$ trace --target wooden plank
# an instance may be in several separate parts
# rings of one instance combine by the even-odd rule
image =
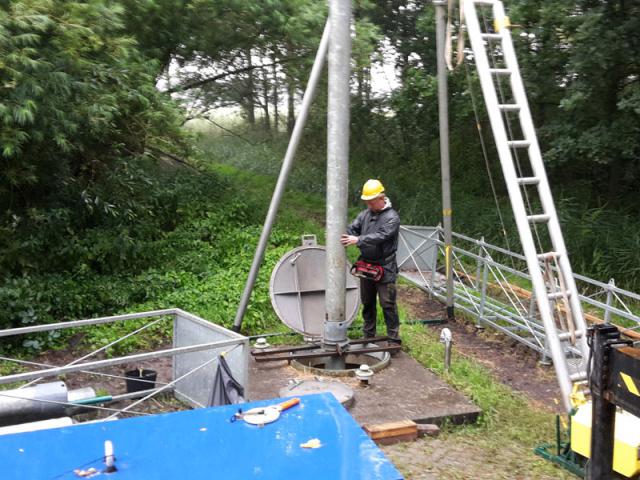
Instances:
[[[402,420],[398,421],[375,425],[366,425],[363,427],[365,431],[372,439],[377,440],[387,438],[400,437],[407,436],[417,438],[417,424],[410,420]]]

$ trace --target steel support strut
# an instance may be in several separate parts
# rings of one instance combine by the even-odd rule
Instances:
[[[330,25],[327,21],[318,49],[301,105],[283,162],[265,221],[241,299],[236,314],[232,330],[236,332],[240,331],[242,323],[265,252],[271,232],[293,163],[315,93],[317,85],[321,77],[323,67],[328,49]]]

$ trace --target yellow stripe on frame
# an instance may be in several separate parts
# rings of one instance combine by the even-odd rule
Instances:
[[[494,29],[498,34],[503,28],[507,28],[511,27],[510,19],[508,16],[502,17],[504,18],[494,20]]]
[[[637,396],[640,396],[640,392],[637,387],[633,378],[630,376],[622,372],[620,372],[620,374],[628,390],[633,394]]]
[[[446,245],[445,248],[445,262],[446,278],[449,279],[451,270],[450,269],[451,256],[452,246],[450,245]]]

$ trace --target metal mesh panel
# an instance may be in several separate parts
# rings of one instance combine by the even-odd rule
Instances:
[[[234,376],[245,388],[245,397],[248,377],[248,362],[249,342],[247,338],[232,331],[210,323],[193,315],[182,313],[176,315],[174,326],[174,347],[180,347],[205,343],[237,339],[237,344],[201,351],[188,353],[175,356],[173,363],[173,380],[178,378],[224,352],[228,352],[226,358]],[[202,407],[208,404],[218,363],[215,361],[191,374],[176,383],[175,388],[176,397],[197,407]]]
[[[400,271],[408,271],[417,270],[430,272],[435,267],[438,253],[438,247],[435,241],[439,239],[439,233],[437,228],[433,227],[411,226],[401,228],[397,254],[396,256]]]

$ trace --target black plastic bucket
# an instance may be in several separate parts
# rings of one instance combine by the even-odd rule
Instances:
[[[157,373],[155,370],[147,369],[136,369],[125,372],[126,380],[126,387],[127,393],[131,393],[155,388],[155,382],[157,378]]]

